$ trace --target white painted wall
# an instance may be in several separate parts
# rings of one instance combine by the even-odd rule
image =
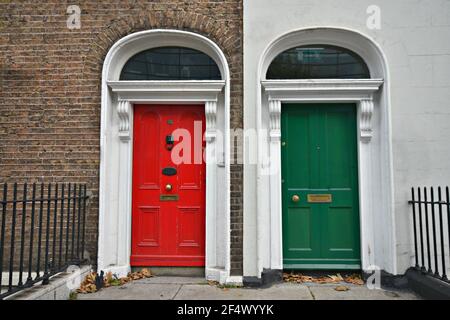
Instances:
[[[450,0],[338,0],[276,0],[245,0],[244,8],[244,129],[255,128],[256,124],[257,86],[259,80],[257,76],[258,62],[266,47],[275,39],[292,30],[311,27],[340,27],[357,31],[368,36],[379,45],[387,58],[390,75],[392,131],[394,202],[396,233],[397,269],[393,273],[402,274],[410,265],[412,243],[411,232],[410,209],[407,203],[411,186],[450,184],[450,145],[448,141],[450,134]],[[257,199],[256,188],[256,165],[245,164],[244,177],[244,276],[259,276],[255,255],[257,251],[256,208]],[[381,30],[371,30],[365,25],[369,15],[365,12],[369,6],[375,4],[381,8]],[[247,147],[245,157],[250,156],[248,151],[253,149]]]

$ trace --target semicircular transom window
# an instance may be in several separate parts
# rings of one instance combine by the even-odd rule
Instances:
[[[339,47],[323,45],[312,45],[293,48],[283,52],[276,57],[271,64],[267,72],[266,79],[276,80],[279,79],[366,79],[370,78],[370,73],[366,64],[360,56],[349,50]]]
[[[200,51],[193,49],[181,47],[159,47],[143,51],[135,55],[127,61],[121,72],[120,80],[220,80],[221,76],[219,68],[212,58]]]

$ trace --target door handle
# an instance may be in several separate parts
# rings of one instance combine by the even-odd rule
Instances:
[[[167,184],[165,187],[166,192],[167,191],[171,191],[173,188],[171,184]]]
[[[292,198],[292,202],[296,203],[300,201],[300,197],[297,195],[293,195]]]

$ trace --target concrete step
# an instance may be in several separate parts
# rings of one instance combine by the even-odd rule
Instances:
[[[144,268],[150,269],[151,273],[157,276],[169,276],[192,277],[205,277],[205,271],[204,267],[132,267],[133,272],[142,270]]]

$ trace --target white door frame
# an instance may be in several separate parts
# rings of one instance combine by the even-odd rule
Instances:
[[[262,81],[262,85],[267,96],[269,107],[269,131],[270,143],[269,152],[270,162],[269,171],[270,208],[271,262],[270,260],[271,269],[283,270],[282,208],[281,141],[281,103],[355,103],[357,107],[359,194],[361,239],[361,257],[363,269],[367,271],[371,263],[371,257],[370,248],[374,247],[373,227],[374,211],[373,204],[370,200],[374,191],[373,179],[371,166],[375,165],[372,160],[372,146],[371,141],[373,133],[372,122],[372,117],[374,110],[373,96],[379,89],[384,81],[380,79],[372,79],[368,80],[270,80]],[[328,269],[346,267],[341,265],[327,265]],[[316,265],[303,265],[307,268],[314,269]]]
[[[394,214],[391,128],[389,71],[386,57],[378,45],[373,40],[357,31],[340,27],[316,26],[291,31],[274,39],[266,48],[260,57],[257,76],[255,119],[256,128],[259,137],[256,151],[258,160],[256,170],[244,172],[244,179],[255,182],[256,212],[244,212],[247,221],[256,220],[256,226],[244,224],[244,276],[262,277],[263,270],[282,270],[281,195],[281,155],[279,145],[281,102],[352,102],[358,104],[359,156],[361,235],[362,269],[368,271],[374,268],[379,268],[393,274],[397,273]],[[367,64],[372,80],[315,80],[293,81],[286,80],[270,81],[266,80],[266,73],[272,61],[281,53],[291,48],[309,45],[331,45],[345,48],[358,54]],[[248,193],[253,194],[252,190],[246,189]]]
[[[121,39],[109,50],[103,66],[100,159],[99,212],[98,269],[115,273],[121,276],[126,275],[130,270],[131,239],[132,163],[133,104],[204,104],[206,120],[206,207],[206,227],[205,274],[207,279],[224,282],[241,282],[240,278],[230,277],[230,221],[229,194],[230,174],[229,151],[229,98],[230,88],[228,64],[223,53],[217,45],[205,37],[191,32],[172,30],[157,30],[143,31],[131,34]],[[163,46],[176,46],[192,48],[203,52],[211,57],[218,65],[223,80],[217,81],[119,81],[120,73],[126,62],[134,55],[144,50]]]

